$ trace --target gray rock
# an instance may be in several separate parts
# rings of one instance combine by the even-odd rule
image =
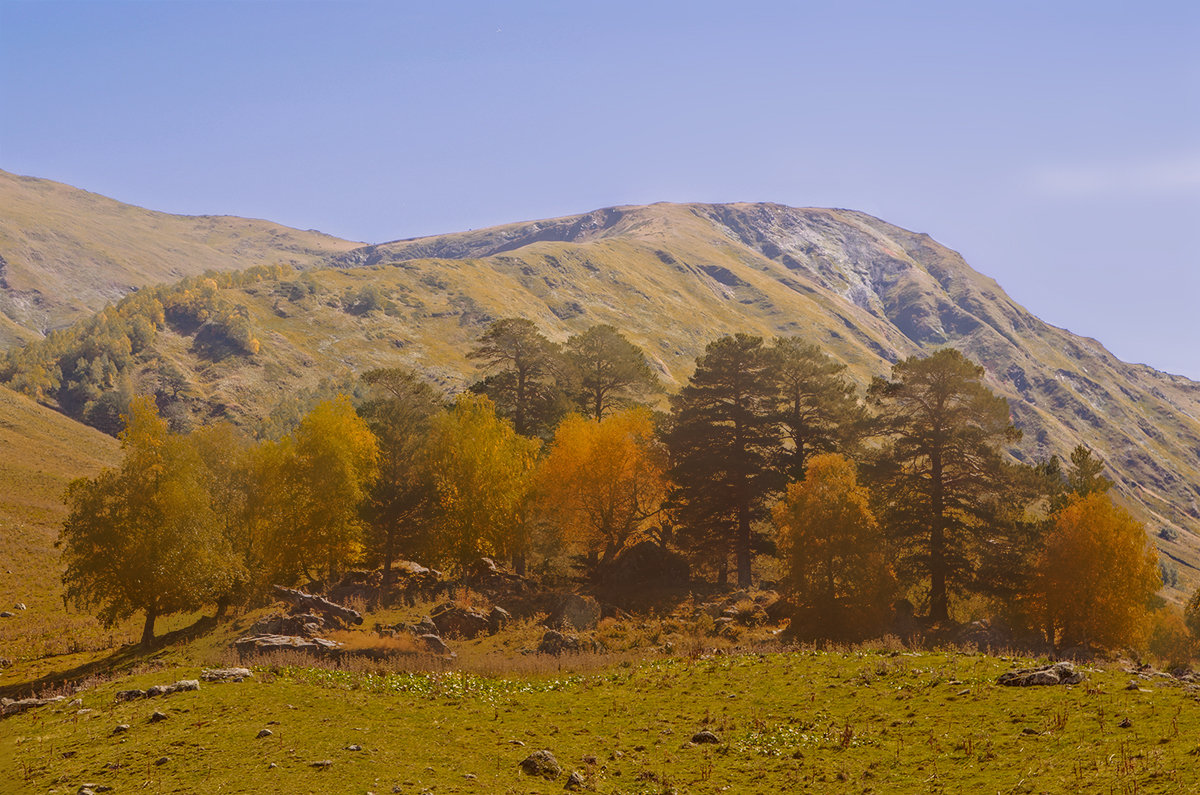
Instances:
[[[224,682],[228,681],[237,682],[242,682],[244,679],[252,677],[252,672],[248,668],[234,667],[233,668],[211,669],[206,669],[202,671],[201,677],[204,681],[213,682]]]
[[[0,618],[10,618],[16,616],[13,612],[5,610],[7,611],[0,611]]]
[[[269,737],[273,735],[273,732],[269,729],[264,728],[257,733],[256,739],[259,739]]]
[[[65,700],[65,696],[56,696],[47,698],[29,698],[17,700],[13,700],[5,698],[0,699],[0,716],[7,716],[20,713],[30,709]]]
[[[309,766],[322,769],[327,769],[332,766],[333,762],[332,760],[327,759],[325,760],[319,760],[311,762]]]
[[[155,711],[148,720],[148,722],[153,723],[164,721],[168,719],[168,715],[164,713],[159,711]]]
[[[178,692],[191,691],[195,691],[199,690],[199,680],[182,680],[168,685],[156,685],[149,688],[145,692],[145,697],[154,697],[172,694]]]
[[[564,787],[565,790],[572,791],[582,790],[585,784],[585,779],[583,775],[580,771],[573,771],[569,777]]]
[[[139,689],[131,689],[116,692],[116,701],[121,702],[135,700],[147,697],[147,692]]]
[[[1073,663],[1064,661],[1035,669],[1025,669],[1004,673],[997,680],[998,684],[1008,686],[1072,685],[1082,682],[1085,678],[1085,674],[1075,670]]]
[[[17,602],[13,608],[18,611],[23,611],[27,609],[26,605],[21,602]]]
[[[509,624],[512,620],[511,614],[503,608],[498,606],[493,606],[488,614],[489,632],[495,634]]]
[[[693,735],[690,742],[697,744],[720,744],[720,739],[716,734],[709,730],[701,730]]]
[[[258,635],[239,638],[233,645],[242,656],[280,651],[297,651],[316,656],[321,656],[339,648],[341,644],[324,638],[280,635]]]
[[[437,634],[425,634],[417,637],[426,647],[431,653],[444,656],[451,654],[452,652],[442,639]]]
[[[587,652],[599,653],[604,651],[604,645],[598,641],[587,639],[582,639],[575,635],[562,633],[555,630],[548,630],[543,636],[538,646],[537,653],[559,656],[565,653],[572,653],[577,654]]]
[[[353,744],[346,747],[346,750],[353,751],[362,751],[361,745]]]
[[[120,724],[115,727],[112,733],[115,734],[119,734],[127,732],[131,727],[127,724]]]
[[[163,756],[156,760],[154,764],[157,766],[161,766],[169,762],[169,757]]]
[[[560,630],[564,629],[587,630],[594,629],[600,620],[602,612],[600,605],[593,597],[569,593],[560,597],[546,620],[546,625],[552,628]]]
[[[438,606],[431,614],[430,618],[438,630],[437,634],[443,637],[456,637],[470,639],[489,632],[490,624],[488,617],[466,606],[448,602]]]
[[[558,777],[562,771],[561,767],[552,753],[547,750],[540,750],[532,753],[519,763],[521,770],[528,775],[540,777],[548,780],[552,780]]]

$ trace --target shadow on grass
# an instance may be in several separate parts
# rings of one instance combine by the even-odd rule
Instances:
[[[49,692],[65,693],[76,689],[84,683],[98,679],[106,679],[129,671],[163,654],[171,646],[196,639],[212,631],[219,624],[214,617],[201,617],[191,625],[159,636],[150,645],[128,644],[117,649],[107,656],[64,671],[56,671],[30,681],[10,684],[0,688],[0,697],[19,699]]]

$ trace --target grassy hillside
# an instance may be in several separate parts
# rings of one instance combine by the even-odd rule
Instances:
[[[357,245],[313,231],[299,231],[266,221],[220,216],[179,216],[149,211],[62,184],[0,171],[0,347],[34,338],[97,310],[141,286],[175,280],[211,269],[226,270],[279,262],[303,268]]]
[[[809,650],[775,654],[653,659],[578,673],[552,670],[524,675],[381,673],[265,665],[243,683],[200,684],[200,690],[123,703],[115,701],[116,691],[199,677],[199,666],[165,667],[83,691],[80,705],[66,701],[5,720],[0,735],[0,775],[13,792],[73,792],[87,782],[123,791],[354,792],[436,792],[557,793],[572,770],[580,772],[589,791],[609,793],[828,792],[1069,792],[1194,793],[1200,791],[1200,770],[1195,763],[1200,722],[1187,686],[1168,679],[1139,679],[1132,690],[1125,687],[1131,675],[1113,667],[1088,669],[1085,683],[1070,687],[1007,688],[994,684],[998,674],[1028,661],[971,654]],[[551,750],[564,771],[551,781],[527,776],[518,769],[522,759],[537,749]],[[715,745],[689,742],[702,729],[716,734]]]
[[[53,546],[66,511],[61,499],[68,483],[77,477],[93,475],[103,467],[116,465],[120,454],[117,440],[69,419],[7,389],[0,387],[0,566],[0,609],[15,612],[12,618],[0,618],[0,657],[16,658],[34,654],[66,651],[72,643],[99,645],[102,634],[106,644],[108,633],[103,632],[93,618],[63,611],[58,552]],[[27,610],[13,610],[17,602],[25,603]]]

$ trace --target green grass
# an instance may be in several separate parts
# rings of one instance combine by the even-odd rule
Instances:
[[[811,789],[826,792],[1200,792],[1200,722],[1194,693],[1166,680],[1146,681],[1140,691],[1125,691],[1129,675],[1116,670],[1090,670],[1085,684],[1069,688],[1001,688],[995,676],[1021,661],[953,652],[805,651],[650,660],[578,673],[547,671],[537,674],[493,677],[462,673],[379,673],[284,666],[258,667],[255,678],[240,684],[201,684],[201,691],[117,704],[115,691],[199,676],[197,667],[167,667],[98,686],[81,694],[83,710],[66,702],[4,720],[0,740],[0,779],[12,782],[14,792],[73,792],[83,783],[106,784],[116,791],[359,792],[559,792],[565,778],[548,783],[519,774],[516,764],[533,749],[550,749],[567,771],[580,769],[597,792],[781,792]],[[707,727],[722,739],[717,746],[688,746],[691,734]],[[155,709],[170,716],[160,724],[147,722]],[[118,723],[131,726],[124,734],[112,734]],[[255,739],[263,727],[274,734]]]

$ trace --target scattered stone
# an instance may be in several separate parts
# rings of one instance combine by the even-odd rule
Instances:
[[[564,789],[570,791],[577,791],[583,789],[585,783],[585,779],[583,775],[580,771],[573,771],[567,780]]]
[[[1078,684],[1084,680],[1085,674],[1076,670],[1071,662],[1063,661],[1045,667],[1034,669],[1025,669],[1003,673],[997,680],[998,684],[1008,686],[1071,685]]]
[[[199,680],[181,680],[169,685],[156,685],[148,688],[145,694],[147,698],[187,691],[199,691]]]
[[[27,608],[25,604],[21,602],[17,602],[14,607],[15,610],[20,611],[25,611]]]
[[[468,774],[464,774],[464,779],[470,781],[474,781],[478,778],[475,774],[471,773],[466,773]]]
[[[540,750],[532,753],[519,763],[521,770],[528,775],[541,777],[548,780],[552,780],[558,777],[562,771],[561,767],[552,753],[547,750]]]
[[[345,750],[352,751],[360,751],[362,750],[361,746],[356,744],[348,745]]]
[[[436,634],[424,634],[417,637],[422,642],[431,653],[442,656],[450,656],[454,655],[445,642]]]
[[[320,760],[311,762],[310,765],[311,767],[323,769],[327,769],[332,766],[333,762],[332,760],[327,759],[325,760]]]
[[[341,647],[340,643],[317,637],[288,636],[282,635],[259,635],[242,637],[235,641],[233,645],[242,657],[246,656],[284,650],[298,651],[310,654],[314,656],[321,656]]]
[[[247,631],[246,636],[273,635],[280,635],[310,637],[315,637],[325,630],[325,619],[320,615],[312,612],[294,615],[285,615],[277,613],[266,616],[255,622]]]
[[[115,734],[119,734],[127,732],[131,727],[127,724],[120,724],[115,727],[112,733]]]
[[[1129,691],[1134,691],[1151,692],[1147,689],[1140,688],[1139,682],[1135,680],[1130,680],[1126,686],[1125,686],[1124,690]]]
[[[1117,725],[1121,728],[1131,728],[1133,724],[1131,720],[1127,716]]]
[[[969,695],[971,691],[968,687],[967,689],[960,690],[957,694],[959,696],[965,696]]]
[[[96,793],[112,791],[112,787],[107,785],[88,783],[86,783],[81,785],[76,795],[87,795],[89,792],[93,795]]]
[[[440,636],[470,639],[489,632],[491,624],[488,617],[468,607],[450,602],[446,602],[434,609],[430,617]]]
[[[560,597],[544,623],[554,629],[590,630],[596,627],[601,617],[601,608],[597,600],[591,597],[572,593],[567,593]]]
[[[526,743],[520,740],[514,739],[509,741],[509,744],[520,747],[525,747]]]
[[[160,711],[154,711],[148,720],[151,723],[155,723],[163,721],[168,719],[168,715]]]
[[[58,702],[65,700],[65,696],[55,696],[47,698],[29,698],[17,700],[13,700],[5,698],[0,698],[0,717],[5,717],[16,714],[35,708]]]
[[[269,764],[268,769],[274,769],[278,767],[277,763],[273,762]]]
[[[75,698],[68,703],[68,707],[75,708],[82,707],[83,702],[81,698]]]
[[[582,639],[575,635],[564,634],[555,630],[548,630],[543,636],[538,646],[537,653],[559,656],[565,653],[572,653],[576,654],[586,652],[601,653],[606,649],[601,642],[589,639]]]
[[[169,757],[163,756],[156,760],[154,764],[157,766],[161,766],[169,762]]]
[[[716,734],[709,730],[701,730],[693,735],[690,742],[697,744],[719,744],[720,742],[719,738]]]
[[[1037,730],[1030,727],[1026,727],[1022,729],[1022,735],[1027,735],[1031,736],[1040,734]]]
[[[10,618],[15,616],[15,613],[6,610],[4,611],[0,611],[0,618]]]
[[[248,668],[234,667],[233,668],[213,669],[206,669],[202,671],[201,679],[210,682],[224,682],[231,681],[237,683],[241,683],[244,679],[253,677],[252,673]]]
[[[135,700],[147,697],[146,691],[138,689],[131,689],[116,692],[116,701],[121,702]]]
[[[269,729],[264,728],[259,731],[256,736],[256,739],[261,739],[267,737],[273,736],[273,732]]]
[[[498,606],[493,606],[489,612],[487,617],[489,626],[489,632],[493,634],[497,633],[511,622],[512,618],[511,614],[503,608]]]

